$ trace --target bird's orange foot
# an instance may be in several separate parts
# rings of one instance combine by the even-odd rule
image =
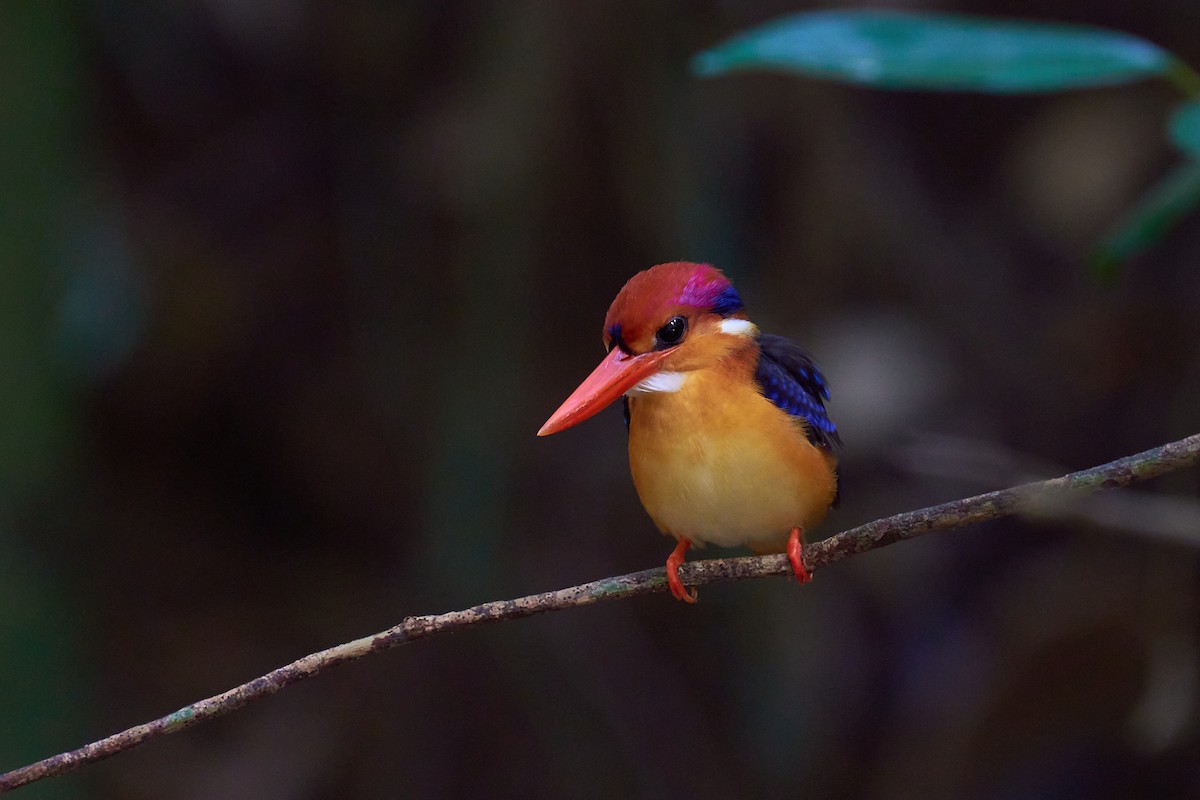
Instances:
[[[686,553],[692,544],[689,539],[681,538],[666,562],[666,573],[669,587],[673,596],[678,600],[690,603],[696,603],[697,595],[695,589],[689,590],[684,587],[678,575],[678,567],[684,563]]]
[[[787,554],[795,575],[800,584],[806,583],[812,579],[812,575],[803,564],[802,551],[804,544],[804,529],[798,526],[791,529],[787,546]]]

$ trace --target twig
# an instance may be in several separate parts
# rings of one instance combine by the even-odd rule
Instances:
[[[61,775],[160,737],[224,715],[326,669],[417,640],[474,626],[600,602],[660,592],[667,588],[664,569],[653,569],[511,600],[496,601],[445,614],[410,617],[386,631],[314,653],[225,692],[197,702],[161,718],[128,729],[69,752],[65,752],[0,775],[0,794],[46,777]],[[805,564],[811,571],[864,552],[928,533],[1023,513],[1041,513],[1071,499],[1103,489],[1123,487],[1197,464],[1200,460],[1200,433],[1176,442],[1062,477],[983,494],[870,522],[805,547]],[[685,585],[699,585],[789,574],[792,568],[784,555],[693,561],[679,570]]]

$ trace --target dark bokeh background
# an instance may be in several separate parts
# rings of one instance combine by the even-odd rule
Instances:
[[[1177,93],[1152,84],[1037,98],[885,93],[762,74],[697,81],[685,69],[692,53],[801,3],[479,3],[11,1],[0,7],[0,768],[10,768],[173,710],[314,650],[386,627],[408,614],[442,611],[660,565],[670,549],[641,511],[628,476],[619,410],[547,441],[532,434],[599,357],[602,313],[629,275],[660,260],[707,260],[728,270],[760,326],[804,341],[827,369],[844,438],[844,502],[822,534],[890,513],[1094,464],[1200,430],[1200,224],[1194,217],[1105,286],[1085,266],[1091,245],[1175,159],[1161,131]],[[329,673],[233,715],[22,793],[27,798],[610,797],[1180,797],[1200,794],[1200,604],[1197,563],[1200,479],[1194,471],[1038,520],[992,524],[890,548],[826,570],[803,591],[781,580],[708,587],[695,608],[657,597],[584,609],[428,641]],[[938,9],[1073,20],[1131,30],[1200,65],[1200,4],[945,2]]]

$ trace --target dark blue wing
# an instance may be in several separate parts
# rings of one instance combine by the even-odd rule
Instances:
[[[800,346],[783,337],[763,333],[759,338],[760,356],[756,369],[755,378],[763,395],[782,410],[805,421],[809,440],[822,447],[829,448],[842,444],[836,426],[826,413],[825,402],[830,396],[824,377],[808,355]]]

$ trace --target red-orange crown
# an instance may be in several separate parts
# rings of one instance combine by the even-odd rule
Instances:
[[[629,279],[612,303],[605,318],[604,327],[606,346],[616,341],[634,342],[651,335],[670,315],[679,311],[698,310],[728,317],[742,310],[743,306],[738,292],[720,270],[710,265],[683,261],[660,264],[638,273]]]

